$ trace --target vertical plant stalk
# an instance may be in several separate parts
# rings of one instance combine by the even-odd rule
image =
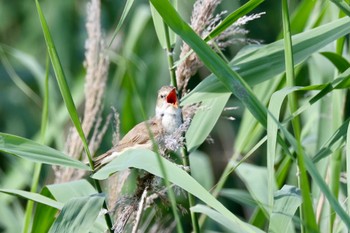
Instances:
[[[44,99],[43,104],[42,116],[41,121],[40,140],[42,144],[45,144],[45,135],[48,122],[48,109],[49,89],[48,84],[50,64],[50,60],[48,55],[47,54],[46,61],[46,68],[43,98]],[[34,203],[33,201],[28,201],[26,207],[25,218],[23,230],[22,232],[25,233],[30,232],[31,218],[32,218]],[[36,163],[34,167],[34,171],[32,183],[31,187],[30,192],[34,193],[37,192],[42,164],[40,163]]]
[[[137,233],[141,220],[146,200],[149,187],[147,185],[144,190],[140,199],[139,205],[135,220],[135,223],[132,230],[132,233]]]
[[[170,76],[171,84],[173,86],[177,89],[175,90],[179,89],[177,87],[176,75],[175,72],[174,63],[173,52],[173,48],[170,41],[170,34],[168,26],[166,25],[164,21],[163,22],[164,29],[166,42],[167,49],[166,47],[168,63]]]
[[[304,157],[305,155],[301,143],[301,132],[300,119],[298,115],[292,119],[292,125],[294,133],[297,143],[297,158],[299,173],[299,187],[302,193],[303,202],[301,210],[301,226],[302,232],[318,232],[318,228],[314,212],[310,193],[310,189],[305,166]],[[289,12],[287,0],[282,0],[282,12],[283,30],[284,38],[285,56],[286,78],[286,82],[288,87],[294,87],[294,64],[292,46],[291,32],[290,29]],[[291,112],[295,112],[297,109],[297,96],[293,91],[288,97],[288,104]],[[304,224],[307,224],[306,228]]]
[[[165,34],[167,49],[168,63],[171,81],[171,83],[178,91],[176,77],[174,66],[174,62],[173,53],[172,54],[173,49],[170,43],[170,35],[168,26],[166,25],[164,21],[163,20]],[[190,168],[190,163],[189,156],[186,145],[186,141],[181,149],[182,159],[182,161],[183,165]],[[189,211],[191,216],[192,228],[193,226],[193,232],[197,233],[200,232],[199,229],[198,219],[196,213],[192,212],[194,211]],[[189,205],[189,209],[195,205],[195,201],[194,197],[191,193],[187,192],[188,199]],[[191,175],[191,171],[187,172]]]
[[[45,18],[39,3],[38,0],[36,0],[36,6],[44,36],[48,52],[55,75],[60,91],[69,114],[72,121],[83,143],[84,149],[88,158],[89,164],[92,170],[94,170],[94,165],[88,145],[87,140],[82,128],[77,111],[68,86],[63,69],[61,64],[50,32]],[[112,232],[112,221],[109,214],[104,215],[109,231]],[[98,181],[94,179],[94,184],[98,192],[102,194],[102,189]],[[106,200],[104,201],[103,208],[107,208]]]
[[[198,233],[200,232],[199,224],[197,215],[196,214],[196,213],[190,210],[191,219],[193,230],[193,232]],[[181,149],[183,165],[190,168],[190,165],[188,150],[185,144]],[[195,206],[195,199],[193,195],[191,193],[187,192],[189,205],[189,209],[194,206]],[[191,175],[191,172],[189,168],[188,174]]]
[[[337,200],[339,196],[340,183],[340,179],[342,166],[342,150],[337,150],[331,155],[330,164],[330,188],[332,193]],[[343,104],[345,96],[344,97],[344,92],[340,90],[336,92],[332,91],[332,131],[338,130],[343,121]],[[328,232],[333,232],[334,224],[336,217],[334,213],[334,209],[330,205],[329,212],[329,228]],[[341,37],[336,42],[336,53],[341,56],[343,52],[344,48],[345,41],[345,37]],[[339,18],[344,17],[345,13],[341,10],[339,13]],[[338,78],[339,72],[335,70],[334,78]]]

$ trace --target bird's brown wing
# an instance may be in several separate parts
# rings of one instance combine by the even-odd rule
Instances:
[[[117,151],[121,151],[125,149],[125,148],[132,147],[138,145],[147,144],[150,140],[150,136],[147,129],[146,121],[138,124],[133,128],[123,137],[115,148]],[[152,120],[147,121],[147,123],[150,127],[152,132],[158,125],[156,121],[152,119]]]
[[[132,148],[134,147],[151,149],[152,145],[152,142],[150,138],[149,132],[147,129],[147,123],[156,140],[159,135],[160,135],[162,131],[161,126],[161,122],[155,118],[150,119],[150,120],[139,123],[126,134],[115,147],[111,148],[110,150],[99,156],[94,159],[94,164],[95,169],[98,169],[105,164],[103,161],[110,156],[115,152],[121,152],[128,148]]]

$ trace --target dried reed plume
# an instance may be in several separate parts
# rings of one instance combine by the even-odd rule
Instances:
[[[124,232],[129,219],[133,219],[134,223],[133,232],[136,232],[139,224],[141,220],[140,218],[144,208],[147,195],[148,191],[152,191],[149,189],[154,188],[153,182],[154,178],[152,174],[145,172],[143,176],[138,175],[137,180],[136,190],[132,196],[127,196],[119,198],[114,209],[116,210],[116,220],[113,227],[115,233],[119,233]]]
[[[84,64],[87,71],[85,79],[85,97],[84,116],[82,124],[83,131],[87,137],[90,135],[89,144],[89,148],[92,154],[96,151],[102,141],[102,137],[107,129],[108,122],[110,121],[110,117],[107,118],[106,122],[102,127],[102,119],[101,112],[106,83],[108,74],[109,60],[105,52],[106,46],[102,37],[100,21],[100,0],[91,0],[87,6],[87,19],[86,26],[88,38],[87,38],[85,46],[85,60]],[[65,150],[69,155],[77,159],[83,159],[82,157],[83,147],[82,142],[75,128],[71,128],[66,140]],[[64,182],[81,178],[85,173],[75,169],[55,167],[56,183]]]
[[[189,80],[193,76],[202,65],[202,63],[196,54],[192,53],[188,55],[191,51],[191,49],[188,45],[184,43],[181,49],[180,60],[185,58],[183,62],[178,66],[176,71],[177,85],[180,91],[181,89],[184,94]],[[197,34],[201,36],[209,22],[208,23],[208,19],[211,18],[213,13],[217,6],[220,2],[220,0],[197,0],[194,5],[191,18],[191,22],[190,24],[192,28]]]
[[[227,12],[222,12],[214,16],[213,14],[216,8],[221,1],[222,0],[197,0],[194,5],[191,18],[191,22],[190,24],[193,30],[202,38],[204,38],[210,34],[221,21],[221,16]],[[207,43],[214,49],[223,49],[235,43],[259,43],[259,41],[248,39],[246,37],[248,31],[242,28],[249,21],[259,18],[264,13],[254,14],[250,16],[245,16],[239,19],[219,35]],[[198,70],[203,65],[196,54],[192,52],[190,47],[184,43],[181,49],[179,60],[182,61],[178,66],[176,71],[177,85],[182,94],[186,93],[188,83],[190,79]]]

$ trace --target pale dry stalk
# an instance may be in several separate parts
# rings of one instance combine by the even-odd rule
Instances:
[[[198,57],[194,52],[189,55],[191,49],[188,45],[184,43],[181,49],[180,60],[184,59],[181,64],[177,67],[176,74],[178,88],[184,92],[185,92],[189,80],[198,70],[202,66],[202,62],[201,62]],[[191,18],[191,22],[190,24],[193,30],[201,37],[209,23],[208,19],[212,18],[213,13],[217,6],[220,2],[220,0],[197,0],[194,5]]]
[[[139,203],[138,208],[135,219],[134,224],[132,231],[132,233],[137,233],[141,220],[142,214],[143,213],[146,200],[149,187],[147,186],[146,186],[141,196]]]
[[[89,147],[92,154],[96,151],[101,142],[103,134],[105,133],[110,118],[107,119],[107,123],[100,129],[102,122],[101,109],[107,80],[109,64],[109,60],[105,52],[106,46],[102,37],[100,21],[100,0],[91,0],[87,6],[87,19],[86,26],[88,38],[87,38],[85,46],[85,60],[84,64],[87,71],[85,78],[85,96],[84,117],[82,122],[82,126],[84,133],[87,137],[91,134],[89,142]],[[76,159],[83,159],[82,157],[83,147],[82,142],[75,128],[72,128],[68,133],[65,149],[66,153]],[[76,169],[64,168],[57,168],[56,166],[55,171],[56,178],[55,183],[60,183],[69,181],[79,179],[85,174],[83,171],[77,171]]]

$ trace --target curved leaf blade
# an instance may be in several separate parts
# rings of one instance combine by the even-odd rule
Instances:
[[[207,206],[200,204],[198,204],[191,208],[191,211],[198,213],[204,214],[208,216],[215,221],[219,223],[223,226],[228,230],[230,230],[229,232],[235,231],[232,229],[236,229],[240,227],[239,226],[226,217],[224,216],[220,213],[212,209]]]
[[[231,95],[229,92],[224,95],[220,95],[219,97],[206,100],[202,101],[201,108],[202,106],[203,110],[198,110],[193,118],[190,126],[186,134],[186,138],[188,149],[191,152],[198,148],[206,139],[215,125],[219,117],[222,110],[226,104],[228,100]]]
[[[208,36],[206,36],[205,41],[207,41],[219,35],[229,27],[241,17],[249,13],[264,1],[265,0],[250,0],[242,6],[233,12],[229,15],[213,30],[212,30]]]
[[[158,12],[156,11],[152,5],[151,3],[150,6],[152,17],[153,22],[156,33],[161,46],[163,49],[167,48],[166,38],[165,34],[166,34],[163,20],[162,19]],[[175,44],[176,40],[176,34],[175,34],[170,30],[169,29],[169,33],[170,45],[172,46]],[[176,8],[177,3],[178,2],[174,1],[174,5]]]
[[[322,55],[330,61],[339,71],[339,72],[343,72],[347,70],[350,66],[350,63],[342,56],[341,55],[334,52],[321,52],[321,56]]]
[[[252,86],[272,78],[285,71],[284,56],[284,52],[283,39],[270,44],[258,47],[257,46],[253,47],[251,46],[242,50],[230,63],[231,68],[237,71],[244,79],[248,84]],[[311,30],[300,33],[292,37],[293,45],[293,54],[295,65],[297,65],[301,63],[311,55],[333,41],[350,33],[350,18],[344,17]],[[225,86],[213,75],[210,75],[192,90],[184,99],[188,103],[198,102],[199,98],[196,93],[202,93],[201,97],[205,96],[208,92],[215,93],[220,93],[229,92]]]
[[[295,213],[297,209],[302,203],[302,199],[301,194],[299,189],[293,186],[286,185],[282,187],[282,189],[277,191],[274,197],[275,203],[270,219],[269,230],[268,232],[284,233],[291,232],[290,229],[294,229],[292,224],[292,220]]]
[[[63,203],[65,203],[70,200],[70,199],[75,198],[83,197],[91,195],[98,193],[97,192],[93,186],[86,180],[76,180],[78,181],[73,181],[65,183],[48,185],[44,188],[46,189],[50,192],[55,199]]]
[[[61,209],[63,208],[63,204],[47,197],[39,194],[37,193],[33,193],[21,190],[11,189],[0,189],[0,192],[7,194],[13,195],[25,198],[32,201],[43,204],[48,206],[53,207],[57,209]]]
[[[119,20],[115,30],[112,36],[112,38],[110,42],[108,47],[110,47],[112,44],[121,27],[125,20],[134,2],[134,0],[127,0],[120,19]]]
[[[90,196],[72,199],[65,204],[60,214],[50,229],[49,233],[72,232],[83,233],[88,232],[92,227],[99,214],[103,204],[105,198],[102,194],[98,194]]]
[[[336,6],[337,4],[337,7],[343,11],[346,15],[350,16],[350,7],[347,1],[341,0],[331,0]]]
[[[242,221],[233,214],[192,177],[186,172],[179,167],[162,157],[160,157],[164,166],[167,171],[168,180],[195,196],[229,219],[240,228],[233,229],[237,232],[262,232],[262,231]],[[119,156],[93,175],[92,178],[97,179],[107,179],[113,172],[125,170],[131,167],[135,168],[142,169],[159,177],[164,177],[158,165],[158,161],[155,153],[149,150],[141,149],[136,149],[134,150],[129,150]]]
[[[92,170],[83,163],[68,156],[67,156],[59,151],[47,146],[38,143],[31,140],[13,135],[2,133],[0,133],[0,151],[21,157],[21,158],[33,161],[34,162],[43,163],[53,165],[57,165],[76,168],[86,170]]]
[[[64,183],[48,185],[43,188],[40,194],[49,198],[54,199],[61,203],[63,203],[62,206],[73,198],[77,198],[89,196],[97,193],[93,186],[86,180],[79,180],[75,181]],[[32,228],[32,232],[48,232],[50,228],[55,220],[57,216],[57,210],[42,204],[38,204],[36,208],[35,215],[33,221]],[[104,221],[100,221],[102,222],[101,229],[106,229],[107,227]],[[94,225],[96,227],[100,226],[96,222]],[[45,218],[45,221],[42,219]]]
[[[39,3],[37,0],[35,2],[45,40],[47,48],[52,65],[56,78],[61,94],[72,121],[83,143],[84,148],[91,165],[92,163],[91,157],[86,138],[82,128],[77,110],[74,102],[66,79],[65,74],[60,61],[54,42],[49,29],[45,18]]]
[[[271,206],[268,205],[268,187],[269,189],[268,182],[268,172],[265,167],[261,167],[246,163],[242,163],[234,170],[237,174],[244,183],[253,199],[255,200],[257,204],[264,212],[267,215],[270,211]],[[271,184],[273,188],[276,189],[276,184],[275,182]]]
[[[54,221],[58,213],[57,214],[57,209],[54,208],[41,203],[36,204],[35,212],[33,218],[31,232],[48,232]],[[54,199],[53,195],[50,192],[45,186],[40,193],[42,195],[51,199]],[[64,203],[60,201],[56,199],[59,203]],[[64,204],[61,205],[63,206],[59,209],[62,209]],[[45,219],[45,221],[42,220]]]
[[[244,205],[252,207],[257,207],[257,203],[256,202],[247,191],[245,191],[238,189],[222,189],[220,193],[220,196],[224,197],[241,204]]]

